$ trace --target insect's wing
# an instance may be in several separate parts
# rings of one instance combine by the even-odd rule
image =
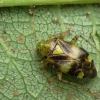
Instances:
[[[62,49],[65,55],[66,55],[73,59],[77,59],[81,57],[85,54],[86,54],[86,51],[78,46],[76,46],[70,43],[60,40],[59,39],[58,43]]]
[[[52,64],[56,66],[54,67],[57,67],[59,70],[60,71],[63,73],[67,73],[75,75],[77,75],[76,71],[78,70],[80,63],[79,65],[80,61],[77,59],[75,59],[71,58],[64,54],[59,54],[61,55],[53,55],[49,57],[49,62],[50,60]]]
[[[50,61],[53,61],[53,64],[56,66],[58,66],[59,70],[64,73],[68,73],[76,76],[79,78],[93,78],[97,76],[97,72],[93,62],[88,59],[89,55],[87,51],[82,48],[78,46],[76,46],[70,43],[63,41],[59,39],[58,40],[56,43],[55,49],[54,47],[52,54],[53,53],[51,56],[49,56]],[[91,65],[87,65],[87,61],[89,64]]]
[[[55,61],[54,65],[56,66],[54,67],[58,67],[57,68],[60,72],[68,74],[66,73],[68,73],[77,77],[79,72],[82,72],[83,73],[81,69],[80,71],[81,68],[82,70],[81,65],[80,61],[74,59],[70,59],[64,58],[64,57],[63,55],[61,60],[60,57],[61,59],[61,54],[58,59],[58,56],[55,56],[54,58],[54,56],[49,59],[54,59],[51,61]],[[80,74],[80,78],[83,78],[84,76],[84,74],[82,74],[81,76]]]

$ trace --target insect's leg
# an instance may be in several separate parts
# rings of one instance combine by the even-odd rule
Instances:
[[[90,92],[88,93],[90,93],[96,98],[100,98],[100,93],[97,91],[93,91],[89,88],[76,83],[72,82],[62,79],[62,74],[63,73],[59,72],[57,74],[59,80],[68,84],[70,84],[74,86],[82,88],[88,91]]]
[[[71,26],[68,28],[69,29],[64,32],[59,33],[55,35],[49,35],[49,39],[52,38],[56,37],[54,38],[64,39],[68,34],[69,36],[71,29],[72,31],[72,27]]]
[[[90,92],[88,93],[90,93],[96,98],[100,98],[100,93],[97,91],[93,91],[89,88],[76,83],[75,83],[65,80],[62,79],[61,81],[72,85],[75,86],[82,88],[88,91]]]
[[[62,72],[58,72],[57,74],[58,80],[60,80],[61,82],[62,78]]]
[[[72,31],[72,26],[70,24],[70,27],[68,28],[69,29],[64,32],[59,33],[55,35],[51,35],[51,33],[48,37],[49,39],[54,38],[64,39],[68,34],[69,36],[71,29]]]
[[[64,32],[62,32],[56,35],[56,38],[63,39],[68,35],[69,35],[71,30],[72,30],[72,27],[70,25],[69,29]]]
[[[45,69],[47,66],[48,62],[48,58],[44,60],[41,62],[40,70],[41,69]]]
[[[72,39],[70,42],[70,43],[75,44],[80,36],[81,35],[77,35],[73,38]]]
[[[87,92],[88,90],[90,94],[91,94],[96,98],[100,98],[100,93],[98,91],[94,91],[89,88],[76,83],[72,82],[62,79],[62,72],[58,72],[57,75],[57,76],[59,80],[68,84],[70,84],[77,87],[85,89]],[[49,83],[48,86],[47,91],[50,87],[50,81],[47,82]]]
[[[80,34],[80,37],[84,40],[92,47],[99,53],[100,53],[100,50],[99,50],[92,44],[86,39],[82,36]]]
[[[99,53],[100,53],[100,50],[99,50],[92,44],[86,39],[82,36],[80,35],[76,35],[70,42],[70,43],[75,44],[80,36],[83,40],[84,40],[92,47]]]

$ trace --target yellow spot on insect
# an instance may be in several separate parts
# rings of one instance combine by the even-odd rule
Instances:
[[[64,53],[60,46],[58,45],[57,44],[53,53],[54,54],[63,54]]]
[[[93,61],[92,60],[91,56],[88,56],[87,61],[89,62]]]
[[[81,73],[80,71],[77,77],[78,78],[83,78],[84,74],[81,70]]]
[[[65,64],[59,67],[59,70],[64,73],[67,73],[71,67],[70,63],[66,63],[68,64]]]

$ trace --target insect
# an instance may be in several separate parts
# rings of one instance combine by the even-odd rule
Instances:
[[[60,38],[60,36],[53,38],[52,38],[48,40],[39,42],[37,45],[37,51],[41,53],[44,58],[45,58],[42,64],[41,68],[45,68],[49,66],[46,65],[50,64],[53,65],[57,68],[58,72],[59,75],[57,76],[61,76],[61,77],[58,77],[60,81],[62,76],[62,74],[62,73],[66,73],[76,76],[78,78],[95,78],[97,75],[97,71],[95,67],[94,62],[89,54],[86,50],[79,46],[75,45],[75,44],[77,40],[80,36],[78,35],[74,37],[70,42],[65,42],[67,41],[62,40],[62,35]]]
[[[81,47],[75,44],[79,37],[83,38],[87,43],[88,41],[80,35],[77,35],[69,42],[63,40],[65,36],[66,36],[70,33],[70,29],[68,29],[68,30],[64,32],[59,34],[53,38],[51,38],[45,41],[41,41],[37,44],[36,48],[37,52],[41,54],[44,58],[44,60],[43,60],[41,65],[40,68],[43,69],[54,66],[57,70],[57,76],[60,81],[66,82],[71,84],[77,86],[81,87],[87,90],[91,93],[93,94],[89,88],[79,85],[73,83],[62,79],[62,77],[63,73],[64,73],[76,76],[78,78],[87,78],[91,79],[96,77],[97,75],[97,71],[93,60],[87,51]],[[94,48],[95,48],[90,42],[89,44]]]

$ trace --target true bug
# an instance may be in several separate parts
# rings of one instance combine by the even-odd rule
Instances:
[[[79,37],[83,38],[86,42],[87,42],[96,50],[100,53],[100,51],[98,50],[90,43],[83,37],[81,35],[77,35],[69,42],[67,42],[63,40],[65,36],[69,34],[70,33],[70,29],[68,29],[68,30],[64,32],[57,35],[56,37],[48,39],[49,40],[44,41],[40,41],[37,45],[36,48],[38,53],[39,52],[44,58],[43,62],[42,60],[42,65],[39,67],[42,69],[44,69],[50,66],[50,65],[55,67],[57,69],[58,73],[57,72],[58,79],[64,82],[70,83],[71,84],[76,86],[78,85],[73,83],[62,79],[62,75],[63,73],[67,73],[75,76],[78,78],[87,78],[91,79],[96,77],[97,75],[97,71],[95,67],[94,62],[89,54],[86,50],[79,46],[75,44]],[[89,92],[93,94],[93,93],[90,89],[80,85],[77,86],[84,88],[89,91]]]
[[[60,73],[58,74],[63,73],[68,73],[74,75],[78,78],[95,78],[97,76],[97,72],[95,67],[94,62],[87,51],[81,47],[76,45],[75,44],[77,40],[80,36],[81,35],[79,35],[75,36],[70,42],[63,41],[62,38],[64,37],[60,36],[55,37],[57,38],[52,38],[48,40],[39,42],[37,45],[37,51],[41,53],[43,57],[47,58],[44,60],[42,65],[41,68],[43,68],[47,67],[47,64],[51,64],[55,66],[58,70]]]

